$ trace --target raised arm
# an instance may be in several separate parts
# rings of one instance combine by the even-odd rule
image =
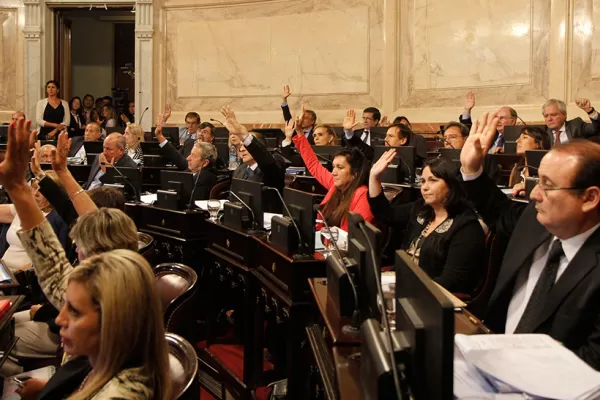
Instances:
[[[45,218],[35,201],[31,190],[26,181],[26,173],[29,161],[29,154],[35,137],[30,130],[31,121],[26,122],[21,119],[16,124],[12,123],[9,128],[8,143],[5,159],[0,165],[0,181],[10,196],[21,221],[21,229],[18,235],[28,255],[31,259],[41,286],[50,301],[57,307],[61,307],[64,302],[67,279],[72,267],[68,261],[61,245],[49,222]]]
[[[292,117],[287,100],[291,93],[289,85],[284,85],[282,97],[282,101],[281,106],[283,114],[284,120],[287,122],[292,119]]]
[[[587,123],[583,126],[582,133],[583,133],[583,137],[587,137],[600,135],[600,116],[598,112],[594,108],[591,104],[589,100],[584,98],[576,100],[576,105],[580,108],[587,113],[591,121],[591,124]]]
[[[159,114],[157,117],[157,122],[155,130],[155,135],[159,143],[160,153],[167,158],[176,165],[177,169],[183,171],[187,169],[188,165],[187,161],[179,151],[171,144],[167,140],[162,133],[163,126],[166,121],[164,118],[164,114]]]

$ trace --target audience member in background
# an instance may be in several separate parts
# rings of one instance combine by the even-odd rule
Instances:
[[[13,204],[2,204],[0,207],[0,223],[11,224],[6,234],[6,240],[9,246],[2,257],[3,264],[13,272],[20,269],[28,269],[31,265],[31,261],[17,235],[17,233],[21,227],[21,222]],[[56,233],[63,247],[69,250],[69,244],[68,235],[69,231],[68,227],[44,196],[40,193],[38,181],[34,180],[31,185],[32,190],[34,194],[36,204],[48,221]],[[47,171],[47,176],[54,181],[58,190],[64,190],[56,174],[52,171]]]
[[[113,103],[113,98],[110,96],[105,96],[102,98],[102,102],[103,106],[114,106]]]
[[[121,121],[126,125],[135,122],[135,102],[133,101],[128,101],[128,106],[126,111],[121,113],[120,116]]]
[[[105,128],[110,128],[115,127],[117,126],[116,113],[114,107],[113,107],[109,105],[105,105],[103,108],[103,114],[102,112],[103,121],[102,126]]]
[[[403,116],[399,116],[394,119],[393,124],[402,124],[408,126],[412,131],[412,126],[407,117]]]
[[[530,176],[530,173],[525,155],[528,150],[550,150],[550,139],[544,130],[536,127],[528,127],[523,129],[517,141],[516,154],[522,156],[518,163],[513,168],[509,180],[509,186],[512,187],[519,183],[523,182],[525,178]]]
[[[113,131],[104,141],[104,148],[103,153],[99,154],[92,165],[85,189],[91,189],[103,185],[103,178],[106,172],[106,167],[111,166],[136,168],[137,164],[125,153],[125,145],[126,143],[124,135]]]
[[[578,140],[554,148],[542,160],[538,172],[540,180],[531,193],[529,205],[512,201],[482,173],[483,160],[494,139],[498,117],[488,118],[487,112],[473,127],[461,154],[463,185],[474,206],[489,226],[494,226],[498,237],[510,239],[500,269],[485,315],[485,324],[497,334],[530,333],[547,334],[573,352],[596,370],[600,369],[600,328],[597,323],[600,313],[600,278],[600,230],[600,145],[587,141]]]
[[[94,98],[95,97],[90,94],[86,94],[83,99],[83,112],[85,119],[85,124],[91,122],[90,117],[90,113],[91,111],[94,107]]]
[[[94,109],[97,111],[99,115],[101,115],[103,110],[104,102],[102,97],[98,97],[100,98],[96,99]]]
[[[381,119],[381,113],[377,108],[373,107],[367,107],[363,112],[362,121],[363,119],[363,130],[360,134],[360,139],[364,142],[369,145],[375,145],[375,143],[372,143],[371,129],[378,126]],[[344,128],[345,138],[349,139],[353,136],[359,132],[354,132],[354,128],[358,125],[358,122],[353,122],[352,127],[350,124],[346,124],[346,119],[344,123]],[[348,110],[347,113],[346,118],[348,118],[350,111],[354,114],[354,110]]]
[[[468,138],[469,132],[469,128],[464,124],[456,122],[450,122],[444,126],[444,138],[445,148],[455,149],[456,153],[453,159],[458,160],[460,157],[461,150]],[[491,155],[485,158],[484,171],[494,182],[498,183],[500,179],[501,173],[500,168]]]
[[[367,199],[368,188],[364,183],[366,179],[367,163],[365,157],[361,151],[355,148],[341,148],[336,154],[333,160],[333,169],[331,173],[321,165],[301,128],[296,130],[296,126],[301,126],[301,120],[291,120],[286,124],[285,133],[286,139],[293,141],[310,173],[328,192],[321,204],[323,214],[329,226],[336,226],[348,232],[348,225],[347,216],[349,211],[359,213],[366,221],[371,222],[373,218]]]
[[[588,114],[592,123],[586,123],[580,117],[567,121],[567,109],[566,105],[562,100],[550,99],[543,104],[542,109],[545,123],[547,127],[547,133],[551,140],[552,145],[564,144],[576,138],[587,138],[593,136],[600,135],[600,120],[598,112],[593,107],[588,99],[576,99],[576,105]]]
[[[24,119],[26,118],[25,114],[21,111],[17,111],[11,115],[11,121],[13,122],[17,122],[20,118]]]
[[[134,161],[138,164],[143,163],[143,156],[142,149],[140,143],[144,141],[144,133],[143,129],[140,125],[131,123],[125,127],[124,135],[126,142],[126,154]]]
[[[300,126],[302,129],[310,144],[312,145],[316,144],[315,139],[313,135],[317,118],[316,113],[312,110],[304,109],[303,105],[302,113],[301,122]],[[282,101],[281,106],[285,122],[287,123],[292,117],[287,100],[291,93],[289,85],[284,85],[282,97]]]
[[[185,117],[185,121],[186,127],[179,127],[179,142],[180,146],[186,147],[186,141],[190,139],[192,144],[197,138],[197,132],[200,125],[201,121],[199,114],[195,112],[188,112]],[[165,104],[165,110],[163,114],[164,123],[166,124],[171,115],[171,108],[170,104]],[[189,146],[189,147],[191,151],[191,146]]]
[[[38,125],[38,139],[45,140],[48,133],[54,130],[61,131],[67,128],[70,124],[70,112],[68,103],[64,100],[60,99],[58,95],[59,91],[59,87],[58,82],[51,80],[46,83],[46,91],[47,97],[38,101],[36,108],[36,121]]]
[[[497,133],[492,146],[489,151],[492,154],[500,153],[504,151],[504,145],[505,141],[504,136],[504,126],[513,126],[517,124],[518,114],[512,107],[502,106],[497,112],[498,118],[499,120],[497,128]],[[466,96],[463,114],[459,117],[459,121],[464,124],[469,128],[471,127],[472,123],[471,112],[475,104],[475,96],[473,92],[469,91]]]
[[[71,113],[70,120],[69,131],[73,132],[77,129],[82,129],[86,125],[86,121],[81,105],[81,99],[76,96],[71,99],[69,104]]]
[[[232,108],[228,106],[222,107],[221,112],[225,118],[225,125],[231,134],[238,136],[240,141],[239,150],[239,155],[243,163],[233,172],[232,177],[238,179],[246,179],[251,181],[264,183],[264,185],[276,188],[281,192],[283,190],[286,166],[285,161],[280,155],[270,153],[266,146],[266,142],[260,133],[256,132],[250,132],[242,125],[237,120],[234,112]]]
[[[161,154],[175,164],[179,170],[192,172],[196,183],[195,200],[205,200],[209,199],[210,191],[217,181],[217,177],[215,167],[217,156],[215,147],[211,144],[198,140],[195,143],[187,159],[183,157],[167,139],[162,134],[163,119],[162,115],[158,115],[157,124],[155,132],[156,137],[159,143]],[[198,172],[201,175],[197,176]]]
[[[485,234],[473,209],[469,206],[453,165],[449,160],[436,158],[426,160],[421,181],[421,190],[422,198],[412,203],[391,206],[383,192],[380,178],[395,156],[396,150],[390,149],[372,167],[369,180],[369,204],[377,221],[390,227],[397,232],[404,232],[401,249],[406,251],[419,266],[435,281],[450,291],[469,294],[475,289],[478,279],[485,271]]]
[[[69,153],[69,157],[75,157],[83,159],[86,157],[86,154],[84,146],[84,141],[96,141],[101,139],[102,135],[102,131],[99,125],[95,122],[91,122],[86,125],[85,129],[84,136],[76,136],[71,139],[71,144]]]

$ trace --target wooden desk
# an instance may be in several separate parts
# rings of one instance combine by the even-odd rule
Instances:
[[[14,327],[10,327],[14,313],[16,312],[22,302],[25,298],[25,296],[18,295],[14,296],[0,296],[0,300],[11,300],[11,305],[9,309],[0,319],[0,350],[4,352],[0,359],[0,367],[4,364],[19,338],[14,335]]]
[[[341,330],[342,326],[349,322],[349,318],[341,317],[328,298],[326,280],[322,278],[310,278],[308,281],[316,303],[326,326],[328,335],[324,340],[317,324],[306,328],[315,361],[319,369],[323,386],[328,399],[358,399],[360,395],[360,359],[352,356],[360,351],[360,338],[346,335]],[[462,310],[455,313],[455,332],[468,335],[490,333],[483,323],[467,310]],[[325,348],[331,354],[323,354]]]

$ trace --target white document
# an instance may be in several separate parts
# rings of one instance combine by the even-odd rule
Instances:
[[[157,194],[147,194],[145,195],[141,195],[140,198],[141,202],[146,204],[150,204],[154,203],[157,199]]]
[[[265,230],[270,230],[271,228],[271,221],[274,216],[282,216],[282,214],[270,213],[264,213],[263,218],[263,226]]]
[[[197,200],[199,201],[195,201],[196,206],[201,209],[204,210],[208,211],[208,200]],[[223,199],[219,200],[221,204],[220,209],[221,211],[223,208],[225,203],[229,201],[228,200],[224,200]]]

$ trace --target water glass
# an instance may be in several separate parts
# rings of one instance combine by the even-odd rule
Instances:
[[[216,221],[216,219],[221,208],[221,202],[218,200],[212,199],[207,201],[207,208],[209,212],[211,221]]]

